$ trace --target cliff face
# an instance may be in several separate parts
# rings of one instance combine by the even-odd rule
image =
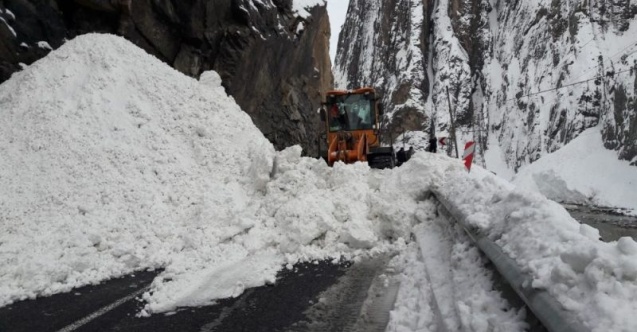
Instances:
[[[118,33],[183,73],[195,77],[207,70],[214,70],[219,73],[228,92],[246,112],[250,114],[254,122],[279,149],[300,143],[307,154],[316,154],[316,139],[319,120],[316,111],[320,107],[321,94],[331,86],[332,80],[328,48],[330,30],[325,6],[316,6],[310,10],[310,15],[295,10],[293,0],[192,0],[188,1],[166,0],[137,0],[133,1],[85,0],[66,1],[42,0],[0,0],[0,80],[4,81],[23,64],[27,65],[45,55],[49,49],[59,47],[65,40],[87,32]]]
[[[634,36],[637,32],[637,27],[634,21],[635,9],[629,2],[620,0],[605,3],[582,1],[571,1],[567,3],[556,1],[525,2],[494,5],[490,18],[492,55],[485,56],[486,67],[481,74],[486,98],[482,103],[484,112],[488,114],[490,125],[499,129],[494,131],[505,149],[508,163],[516,168],[566,144],[587,128],[601,125],[605,147],[618,151],[618,157],[637,165],[635,135],[637,115],[634,111],[635,103],[635,72],[631,69],[636,61]]]
[[[592,2],[584,0],[559,1],[437,0],[410,1],[394,0],[352,0],[346,28],[340,36],[341,44],[356,45],[341,47],[337,56],[335,77],[341,85],[355,85],[361,82],[378,85],[389,95],[404,95],[404,91],[415,97],[413,110],[423,115],[415,121],[430,118],[434,120],[439,136],[447,136],[450,126],[449,105],[454,110],[459,144],[469,140],[478,141],[482,153],[492,146],[498,146],[503,152],[502,159],[514,170],[562,147],[586,129],[595,126],[601,126],[605,147],[618,151],[618,158],[637,164],[637,44],[632,36],[637,35],[636,5],[627,0]],[[405,106],[400,99],[394,101],[386,95],[386,101],[396,113]],[[402,8],[411,8],[410,18],[394,19]],[[411,29],[407,29],[405,21],[410,21]],[[481,155],[476,161],[485,163]],[[416,126],[402,125],[413,130]]]

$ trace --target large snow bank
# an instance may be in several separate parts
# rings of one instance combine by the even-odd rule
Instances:
[[[566,309],[575,313],[583,323],[594,331],[637,331],[637,323],[632,316],[637,310],[637,243],[629,237],[622,238],[618,241],[606,243],[599,240],[599,232],[590,226],[578,224],[560,205],[539,194],[520,189],[476,166],[471,175],[463,176],[449,168],[443,180],[437,184],[437,191],[453,202],[469,223],[489,236],[533,278],[532,287],[548,290]]]
[[[632,166],[626,161],[617,160],[616,152],[604,148],[599,126],[585,131],[567,145],[553,153],[545,156],[533,163],[522,168],[514,178],[513,183],[526,189],[539,192],[554,200],[573,203],[591,203],[596,205],[617,207],[632,210],[633,214],[637,212],[637,167]]]
[[[204,75],[201,83],[177,72],[123,39],[106,35],[87,35],[71,41],[0,86],[0,189],[0,305],[19,299],[58,292],[144,268],[155,268],[173,263],[191,269],[218,259],[220,249],[215,244],[236,234],[255,210],[250,203],[252,197],[265,188],[273,163],[274,149],[255,127],[248,116],[224,92],[215,73]]]

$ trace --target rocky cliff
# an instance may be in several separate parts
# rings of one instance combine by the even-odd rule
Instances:
[[[601,126],[605,147],[617,151],[618,157],[637,165],[637,44],[633,37],[637,34],[637,5],[625,0],[594,2],[583,0],[560,1],[554,0],[523,1],[479,0],[351,0],[347,21],[340,37],[335,76],[338,83],[344,86],[363,84],[379,85],[386,93],[385,102],[390,104],[396,126],[410,129],[425,128],[427,118],[434,120],[439,136],[447,136],[450,128],[450,107],[454,114],[460,144],[468,140],[478,141],[482,154],[491,146],[500,148],[507,164],[513,170],[565,145],[587,128]],[[399,114],[407,111],[421,114],[404,119]],[[477,161],[484,163],[483,155]]]
[[[306,12],[291,0],[191,0],[187,1],[167,0],[0,0],[0,82],[9,78],[12,73],[46,55],[50,49],[59,47],[65,40],[87,32],[118,33],[183,73],[195,77],[207,70],[214,70],[219,73],[228,92],[246,112],[250,114],[254,122],[279,149],[295,144],[301,144],[307,154],[316,154],[316,139],[319,120],[316,111],[320,105],[321,94],[332,85],[331,65],[328,52],[330,30],[325,6],[320,2]]]

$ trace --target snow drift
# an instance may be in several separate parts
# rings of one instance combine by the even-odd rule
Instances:
[[[177,72],[123,39],[106,35],[87,35],[73,40],[0,86],[0,104],[3,110],[0,125],[0,205],[1,213],[0,252],[0,304],[41,294],[50,294],[145,268],[168,266],[173,259],[187,265],[210,261],[217,251],[215,244],[239,232],[244,218],[254,212],[249,205],[251,197],[263,190],[272,167],[275,150],[253,125],[249,117],[225,93],[215,72],[204,75],[201,83]],[[194,248],[203,248],[196,254],[189,254]],[[181,259],[173,255],[185,255],[189,258]]]

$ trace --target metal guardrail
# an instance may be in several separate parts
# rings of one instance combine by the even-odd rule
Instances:
[[[463,216],[445,197],[434,191],[433,194],[450,214],[462,227],[471,239],[477,246],[488,258],[494,265],[497,270],[535,315],[550,332],[591,332],[590,328],[584,326],[572,313],[568,311],[552,296],[546,290],[540,289],[535,289],[531,287],[532,279],[529,275],[523,273],[515,261],[505,254],[499,246],[475,229],[466,224]]]

